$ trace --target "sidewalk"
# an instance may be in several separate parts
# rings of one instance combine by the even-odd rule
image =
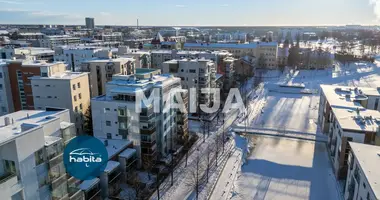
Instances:
[[[235,150],[233,154],[228,160],[226,164],[220,177],[219,178],[210,198],[210,200],[226,200],[228,197],[235,179],[238,170],[241,166],[240,167],[241,163],[242,154],[241,150],[237,149]]]

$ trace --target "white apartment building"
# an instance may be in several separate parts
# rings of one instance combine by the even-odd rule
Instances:
[[[358,88],[342,86],[325,85],[321,85],[321,95],[320,99],[318,123],[321,127],[322,132],[328,136],[328,149],[330,153],[334,171],[336,176],[340,179],[345,179],[347,172],[347,162],[349,150],[348,145],[349,141],[360,143],[380,145],[380,139],[376,134],[378,127],[380,124],[380,114],[379,109],[380,91],[376,88]]]
[[[107,42],[123,42],[123,36],[122,32],[112,32],[110,33],[100,33],[99,35],[95,35],[94,38],[98,40],[101,40]]]
[[[14,111],[14,109],[11,91],[10,84],[9,75],[8,70],[7,63],[1,60],[0,61],[0,116],[10,113]]]
[[[210,60],[206,59],[182,59],[180,60],[173,60],[165,62],[163,64],[162,72],[166,74],[167,73],[173,74],[176,77],[180,78],[181,82],[182,88],[186,89],[195,88],[197,89],[198,99],[198,104],[203,104],[210,105],[212,101],[213,96],[209,94],[202,94],[201,91],[202,88],[216,88],[216,66],[214,62]]]
[[[5,47],[0,47],[0,59],[10,59],[14,57],[14,48],[9,46]]]
[[[41,39],[39,39],[40,45],[40,47],[54,49],[59,46],[63,45],[67,45],[80,44],[80,38],[76,37],[73,37],[69,35],[53,35],[51,36],[45,36]]]
[[[80,71],[82,62],[95,58],[101,58],[108,59],[112,57],[112,53],[110,49],[106,48],[96,47],[81,45],[76,45],[74,46],[63,46],[56,48],[55,49],[55,54],[54,59],[56,62],[59,61],[65,62],[68,66],[70,70],[75,71]]]
[[[0,189],[1,199],[23,200],[36,199],[73,199],[84,200],[83,193],[77,188],[70,187],[69,183],[73,178],[68,178],[63,162],[63,147],[76,135],[74,125],[70,121],[70,115],[69,110],[57,109],[51,110],[26,110],[13,113],[0,117]]]
[[[148,51],[142,51],[135,49],[128,49],[130,48],[126,46],[122,46],[118,48],[118,55],[121,57],[131,57],[135,59],[136,67],[137,68],[151,68],[151,53]]]
[[[89,72],[90,89],[91,97],[101,96],[105,94],[105,87],[107,82],[112,80],[112,76],[116,74],[125,75],[130,75],[135,73],[136,67],[136,60],[133,58],[112,58],[110,59],[95,59],[89,60],[82,62],[81,67],[81,71],[85,72]]]
[[[54,55],[54,51],[48,48],[28,47],[15,48],[13,47],[8,46],[1,49],[0,50],[1,57],[0,59],[14,59],[12,58],[21,59],[27,59],[42,60],[53,61]]]
[[[82,72],[61,72],[55,73],[45,77],[37,76],[30,77],[33,96],[34,106],[36,109],[53,108],[57,107],[61,108],[65,108],[69,110],[72,121],[75,123],[76,131],[78,134],[82,134],[84,130],[83,123],[84,123],[84,119],[83,115],[88,111],[90,104],[90,97],[88,73]]]
[[[253,43],[234,44],[226,43],[184,43],[184,49],[194,51],[217,50],[225,50],[231,53],[236,58],[240,58],[246,56],[253,56],[259,59],[262,58],[262,63],[258,62],[259,67],[266,68],[273,68],[277,67],[278,43],[276,42],[257,42]]]
[[[380,178],[380,171],[378,170],[380,165],[380,147],[378,146],[362,144],[361,143],[349,142],[349,145],[351,150],[349,154],[348,163],[348,172],[345,187],[344,200],[352,200],[356,199],[365,200],[375,200],[380,198],[380,186],[378,182]]]
[[[100,138],[127,140],[132,141],[135,149],[138,160],[138,166],[140,166],[147,160],[154,160],[167,156],[170,149],[174,149],[177,126],[176,116],[176,112],[172,109],[164,113],[163,107],[168,104],[166,100],[172,88],[181,88],[180,79],[170,75],[154,75],[155,70],[152,70],[152,73],[145,69],[147,72],[128,76],[122,75],[115,75],[112,80],[106,84],[106,95],[96,97],[91,100],[94,136]],[[153,104],[144,106],[141,113],[136,113],[135,107],[136,93],[142,91],[149,97],[154,88],[159,89],[161,98],[160,105],[160,113],[154,113]]]
[[[241,42],[239,43],[243,43],[247,42],[247,33],[243,32],[238,32],[240,31],[233,33],[232,36],[232,40],[237,40]]]

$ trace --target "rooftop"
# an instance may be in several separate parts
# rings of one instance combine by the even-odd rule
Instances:
[[[82,62],[85,63],[101,63],[118,62],[122,62],[135,61],[135,59],[131,57],[119,57],[121,58],[116,58],[104,59],[96,58],[84,61]]]
[[[125,150],[121,153],[120,153],[119,157],[122,157],[128,159],[134,155],[135,153],[136,155],[136,150],[131,148],[128,148]]]
[[[99,178],[93,178],[95,179],[87,180],[83,181],[79,186],[80,189],[84,191],[88,191],[89,190],[101,181],[100,180]]]
[[[374,193],[376,198],[380,198],[380,172],[379,168],[380,164],[380,146],[368,145],[360,143],[350,142],[351,149],[359,163],[362,170],[368,182]]]
[[[109,173],[110,173],[116,169],[117,169],[117,167],[121,164],[118,162],[114,161],[110,160],[112,161],[108,161],[105,170],[104,168],[104,172]]]
[[[45,139],[45,146],[49,146],[53,144],[54,144],[62,139],[63,138],[52,136],[46,136],[44,137]]]
[[[67,71],[63,73],[57,73],[49,77],[45,77],[37,76],[29,77],[30,80],[64,80],[72,80],[81,77],[86,76],[90,73],[86,72],[73,72]]]
[[[57,115],[68,110],[53,111],[37,110],[24,110],[5,115],[0,117],[0,145],[28,133],[32,129],[37,128],[46,123],[59,119]],[[46,138],[48,144],[54,141],[54,138]]]
[[[105,139],[97,138],[100,139],[105,145],[105,141],[108,141],[108,146],[107,144],[106,148],[108,152],[108,159],[109,159],[120,153],[121,151],[125,149],[130,145],[132,144],[132,142],[127,140],[109,139]]]

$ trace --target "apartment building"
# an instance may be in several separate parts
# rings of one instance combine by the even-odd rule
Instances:
[[[84,200],[83,193],[77,188],[70,187],[68,177],[63,162],[63,147],[76,135],[74,125],[70,121],[70,115],[69,110],[59,109],[45,110],[26,110],[13,113],[0,117],[0,189],[1,199],[23,200],[24,199],[69,199]]]
[[[9,80],[10,89],[13,103],[13,109],[14,111],[34,109],[34,103],[32,91],[32,87],[30,77],[36,76],[47,77],[55,73],[62,72],[66,70],[66,66],[63,62],[51,63],[46,63],[45,61],[27,60],[7,60],[7,65],[3,66],[3,70],[8,72],[7,76]]]
[[[10,113],[14,111],[14,108],[12,96],[10,83],[8,70],[6,61],[0,60],[0,116]]]
[[[110,49],[108,48],[95,47],[91,46],[80,45],[77,45],[73,46],[63,46],[56,48],[55,49],[55,53],[54,60],[57,62],[61,61],[67,64],[68,64],[68,70],[75,71],[80,71],[82,62],[96,58],[101,59],[107,59],[112,58],[112,53]]]
[[[162,72],[164,73],[168,73],[172,74],[176,77],[180,78],[181,82],[182,88],[186,89],[195,88],[197,89],[197,100],[198,104],[203,104],[210,105],[213,99],[212,94],[207,94],[201,93],[201,88],[216,88],[216,66],[214,62],[210,60],[206,59],[183,59],[179,60],[174,60],[168,61],[163,63],[163,67]],[[197,113],[200,113],[200,110],[198,109]]]
[[[128,47],[123,46],[118,48],[118,55],[121,57],[131,57],[135,59],[136,67],[137,68],[151,68],[151,53],[147,51],[142,51],[134,49],[129,49],[129,47]]]
[[[54,49],[59,46],[63,45],[67,45],[80,44],[80,38],[76,37],[73,37],[69,35],[53,35],[49,36],[45,36],[41,39],[39,39],[40,47]]]
[[[138,72],[134,75],[114,75],[111,81],[106,84],[106,95],[93,98],[91,102],[94,130],[94,137],[123,140],[128,140],[133,142],[134,149],[136,149],[137,163],[140,168],[146,161],[156,160],[167,156],[170,149],[174,149],[176,144],[177,130],[176,112],[174,109],[164,110],[164,105],[167,105],[166,97],[170,97],[170,90],[174,88],[181,89],[180,79],[170,75],[158,75],[156,70],[143,69],[143,71]],[[154,108],[154,104],[147,105],[143,106],[141,113],[136,113],[136,93],[139,91],[144,92],[148,98],[151,92],[157,88],[160,92],[160,113],[153,112]]]
[[[356,199],[365,200],[375,200],[380,198],[380,187],[378,181],[380,177],[380,173],[378,167],[380,164],[380,147],[378,146],[362,144],[361,143],[349,142],[349,146],[351,150],[349,154],[348,161],[348,169],[347,178],[345,186],[344,199],[347,200],[352,200]]]
[[[380,145],[380,139],[376,134],[378,127],[380,124],[380,114],[379,109],[380,91],[376,88],[360,88],[341,86],[325,85],[321,85],[321,95],[320,99],[318,123],[320,125],[322,132],[328,136],[328,147],[336,177],[339,179],[345,179],[347,172],[347,166],[349,150],[348,143],[349,141],[360,143],[376,145]]]
[[[2,53],[1,59],[14,59],[12,58],[21,59],[27,59],[42,60],[53,61],[54,55],[54,51],[50,49],[46,48],[28,47],[15,48],[10,46],[8,46],[1,49],[0,48],[1,55]]]
[[[226,50],[231,53],[232,53],[235,58],[238,58],[246,56],[252,56],[262,60],[263,61],[259,62],[258,61],[259,67],[266,68],[273,68],[277,67],[278,42],[257,42],[253,43],[234,44],[224,43],[184,43],[184,49],[194,51],[215,50]]]
[[[136,68],[135,64],[136,60],[133,58],[113,58],[109,59],[95,59],[89,60],[82,62],[81,67],[81,71],[85,72],[89,72],[90,89],[91,97],[101,96],[105,94],[105,90],[106,82],[111,81],[113,75],[117,74],[124,75],[128,75],[135,74]]]
[[[215,62],[218,67],[218,74],[222,67],[224,58],[233,56],[232,55],[232,54],[227,51],[189,51],[167,50],[152,50],[151,53],[152,63],[151,61],[152,67],[153,68],[163,69],[162,68],[162,63],[173,59],[179,59],[188,58],[192,59],[201,58],[209,59]]]
[[[76,131],[78,134],[82,134],[84,130],[83,124],[84,122],[84,116],[88,110],[90,105],[90,97],[88,73],[82,72],[59,72],[50,74],[46,76],[34,76],[29,78],[31,83],[34,106],[37,109],[51,108],[58,107],[65,108],[69,110],[72,121],[75,123]]]
[[[123,42],[123,36],[122,32],[112,32],[110,33],[101,33],[97,35],[94,36],[95,39],[107,42]]]

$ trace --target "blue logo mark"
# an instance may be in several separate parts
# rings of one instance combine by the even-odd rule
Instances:
[[[70,175],[80,180],[89,180],[98,177],[104,170],[107,164],[108,160],[108,153],[104,145],[101,141],[94,137],[88,136],[78,136],[70,141],[65,148],[63,157],[66,170]]]

